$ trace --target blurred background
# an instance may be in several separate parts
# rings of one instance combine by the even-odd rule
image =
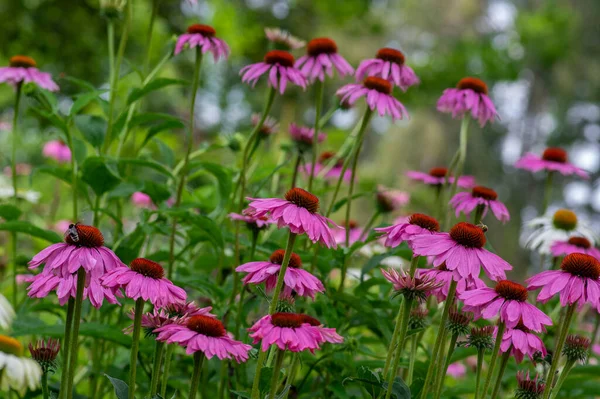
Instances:
[[[364,58],[372,58],[379,47],[396,47],[405,53],[407,62],[421,79],[421,84],[397,95],[410,111],[411,119],[393,124],[388,118],[375,118],[361,158],[361,186],[368,188],[378,183],[412,192],[411,210],[418,210],[431,194],[428,189],[408,181],[403,174],[408,170],[425,170],[448,163],[458,144],[459,122],[437,112],[434,105],[445,88],[454,86],[461,77],[474,75],[486,81],[502,119],[482,129],[472,124],[465,172],[476,176],[479,184],[495,188],[513,216],[511,222],[504,226],[488,218],[491,242],[516,269],[524,272],[530,260],[527,252],[519,247],[518,236],[523,222],[536,216],[542,196],[542,177],[511,167],[526,151],[541,153],[546,145],[565,147],[572,163],[593,173],[589,181],[557,178],[552,208],[568,207],[597,225],[600,208],[600,188],[597,183],[600,161],[600,3],[596,0],[486,0],[353,0],[335,1],[289,0],[189,1],[160,0],[150,62],[155,63],[171,48],[173,39],[193,22],[214,25],[218,35],[232,47],[231,60],[215,64],[207,56],[203,70],[203,81],[196,108],[196,143],[249,130],[250,115],[261,110],[265,92],[261,81],[255,91],[241,83],[238,73],[241,66],[261,60],[269,45],[264,34],[263,27],[280,27],[305,40],[321,36],[332,37],[338,44],[339,52],[355,66]],[[57,76],[72,76],[90,81],[97,87],[108,87],[106,23],[97,0],[5,0],[0,3],[0,15],[4,15],[0,40],[0,64],[6,65],[10,56],[23,53],[36,59],[40,68]],[[142,66],[147,51],[147,29],[153,2],[149,0],[134,0],[134,24],[127,48],[123,75]],[[281,122],[281,132],[276,141],[285,141],[289,122],[313,124],[313,92],[290,90],[271,112]],[[19,162],[42,165],[41,145],[58,134],[36,118],[25,118],[23,124]],[[179,88],[170,88],[144,102],[147,109],[179,115],[187,121],[187,98]],[[361,115],[361,110],[338,111],[324,130],[331,135],[324,148],[336,150]],[[13,96],[12,89],[7,85],[0,86],[0,145],[8,148]],[[161,76],[191,79],[192,52],[185,52],[168,63]],[[69,81],[58,79],[61,86],[61,109],[69,110],[75,88]],[[31,188],[41,192],[40,207],[53,202],[53,190],[43,190],[35,173],[30,180]],[[349,80],[328,80],[325,110],[334,105],[334,91]],[[368,206],[355,206],[355,218],[364,223],[370,217],[372,199],[359,199]],[[182,145],[183,131],[173,131],[167,139],[176,148]],[[1,167],[8,166],[7,150],[0,151]],[[221,162],[231,162],[231,155],[224,154]],[[300,57],[304,50],[293,53]]]

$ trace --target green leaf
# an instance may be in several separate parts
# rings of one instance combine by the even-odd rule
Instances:
[[[232,390],[228,391],[236,396],[237,398],[235,399],[251,399],[251,397],[249,393]]]
[[[45,119],[54,126],[60,130],[64,133],[68,132],[68,127],[64,120],[54,113],[39,108],[33,107],[35,108],[29,108],[32,112]]]
[[[168,86],[175,85],[184,85],[188,83],[187,81],[178,79],[162,78],[158,78],[153,80],[141,88],[137,88],[133,90],[129,95],[127,101],[127,106],[143,97],[152,92]]]
[[[166,130],[180,129],[186,126],[180,121],[167,121],[152,127],[149,129],[143,142],[140,148],[144,147],[154,136]]]
[[[77,78],[70,76],[65,76],[60,78],[61,80],[65,80],[74,84],[88,91],[96,90],[95,89],[94,85],[90,82]]]
[[[150,196],[154,204],[159,204],[167,200],[171,197],[171,193],[164,184],[160,184],[153,181],[144,181],[144,187],[142,191],[143,192]]]
[[[130,336],[123,333],[121,329],[115,326],[97,322],[85,322],[80,325],[80,330],[79,334],[86,337],[99,338],[127,347],[131,347],[132,340]],[[17,320],[13,327],[13,335],[18,336],[33,335],[46,336],[60,338],[64,336],[64,325],[58,324],[49,325],[37,323],[24,323]]]
[[[104,139],[107,128],[107,123],[105,119],[96,115],[76,115],[74,118],[75,126],[80,130],[86,141],[90,143],[93,147],[99,148],[104,143]]]
[[[109,191],[118,185],[122,179],[110,168],[102,157],[90,157],[86,159],[81,168],[81,179],[91,187],[97,195],[101,195]]]
[[[261,370],[259,385],[260,392],[268,392],[270,387],[270,385],[273,375],[273,367],[263,367]]]
[[[8,221],[14,220],[18,219],[22,212],[19,208],[13,205],[7,204],[2,204],[4,205],[0,205],[0,217]]]
[[[143,159],[133,158],[121,158],[117,160],[120,164],[126,164],[138,166],[147,167],[153,169],[158,172],[172,179],[175,179],[174,175],[163,165],[157,162]]]
[[[332,210],[332,214],[338,210],[346,204],[348,200],[347,196],[341,200],[337,201],[334,205]],[[357,193],[352,196],[352,200],[368,195],[372,195],[372,192],[363,192],[361,193]]]
[[[166,122],[178,122],[183,124],[179,118],[175,116],[169,114],[163,113],[140,113],[131,118],[128,126],[130,128],[141,125],[153,125]]]
[[[205,216],[197,215],[192,218],[192,224],[207,233],[211,242],[213,242],[217,247],[222,248],[224,247],[224,242],[220,227],[211,219]]]
[[[128,399],[129,392],[129,388],[127,384],[123,381],[119,379],[115,378],[112,377],[107,374],[104,374],[110,381],[114,388],[117,399]]]
[[[99,96],[103,93],[107,92],[107,90],[95,90],[90,92],[84,93],[77,96],[70,110],[70,116],[76,115],[83,109],[92,102],[97,100],[104,101]]]
[[[146,235],[141,225],[138,225],[135,230],[125,237],[114,250],[116,254],[125,264],[129,264],[133,259],[137,258],[140,252],[142,246],[146,238]]]
[[[202,168],[215,177],[218,186],[219,196],[219,207],[216,211],[226,208],[233,187],[232,176],[232,172],[224,166],[213,163],[203,162],[199,162],[194,164],[194,165]]]
[[[411,392],[409,388],[405,383],[400,377],[396,377],[392,385],[392,398],[399,399],[411,399]],[[383,382],[383,388],[387,390],[388,388],[388,384]]]
[[[368,391],[372,398],[376,398],[379,397],[381,391],[382,385],[381,377],[379,373],[375,372],[364,366],[360,366],[357,370],[357,377],[348,377],[341,383],[344,384],[347,382],[358,382]]]
[[[35,237],[43,239],[52,243],[57,243],[62,241],[62,238],[56,233],[50,230],[42,229],[28,222],[22,221],[13,220],[0,224],[0,231],[9,231],[13,232],[22,233]]]

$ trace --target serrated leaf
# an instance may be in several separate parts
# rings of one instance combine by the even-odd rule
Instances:
[[[128,399],[129,392],[129,388],[127,384],[123,381],[119,379],[115,378],[112,377],[107,374],[104,374],[110,381],[114,388],[115,394],[117,398],[118,399]]]
[[[62,241],[62,238],[56,233],[50,230],[42,229],[28,222],[24,221],[13,220],[0,224],[0,231],[8,231],[26,234],[30,236],[39,238],[43,239],[52,243],[57,243]]]
[[[74,120],[75,124],[82,134],[86,141],[97,148],[103,145],[107,127],[107,123],[105,119],[96,115],[75,115]]]
[[[4,205],[0,205],[0,218],[2,218],[8,221],[14,220],[18,219],[22,212],[19,208],[13,205],[7,204],[2,204]]]
[[[158,78],[153,80],[141,88],[137,88],[133,90],[129,95],[127,101],[127,106],[152,92],[168,86],[175,85],[183,85],[188,83],[187,81],[178,79],[162,78]]]
[[[94,191],[97,195],[101,195],[109,191],[118,185],[122,179],[112,170],[108,166],[104,158],[100,157],[90,157],[86,159],[81,168],[81,180],[88,184]]]

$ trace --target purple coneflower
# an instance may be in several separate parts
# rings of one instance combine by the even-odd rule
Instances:
[[[454,118],[462,118],[465,114],[470,113],[473,118],[479,121],[480,126],[484,126],[488,121],[493,122],[497,116],[497,112],[493,103],[489,97],[487,85],[482,80],[472,77],[467,77],[460,80],[456,88],[450,88],[445,90],[438,101],[437,106],[438,111],[446,113],[451,113]]]
[[[386,80],[381,78],[370,76],[365,79],[362,84],[348,84],[339,89],[336,94],[342,95],[341,101],[347,101],[351,106],[361,97],[365,97],[367,104],[372,111],[377,111],[380,116],[390,115],[393,120],[408,118],[408,112],[402,103],[392,96],[392,84]]]
[[[176,55],[182,52],[186,44],[191,48],[200,47],[203,54],[210,52],[212,53],[215,61],[227,58],[230,50],[228,45],[221,39],[215,37],[216,33],[215,29],[211,26],[199,24],[195,24],[188,27],[187,32],[178,37],[174,53]]]
[[[269,86],[277,90],[282,94],[284,93],[288,82],[290,82],[305,89],[306,87],[306,80],[301,71],[294,67],[295,58],[288,52],[280,50],[271,50],[265,56],[262,62],[257,63],[246,66],[239,71],[242,76],[242,81],[250,84],[253,88],[262,75],[268,74],[268,82]]]
[[[14,86],[24,83],[33,83],[43,89],[51,91],[58,91],[59,89],[58,85],[52,80],[52,76],[48,73],[39,71],[36,66],[36,63],[34,59],[30,57],[21,55],[17,55],[10,58],[8,67],[0,67],[0,83],[6,82]]]
[[[441,167],[436,167],[431,169],[428,173],[417,171],[410,171],[406,172],[406,176],[415,181],[438,187],[444,184],[446,179],[446,176],[448,172],[447,168]],[[472,188],[475,184],[475,178],[472,176],[462,176],[458,178],[457,186],[463,188]],[[454,184],[454,176],[448,176],[448,184]]]
[[[496,218],[503,222],[509,221],[510,215],[505,205],[497,199],[498,195],[495,191],[489,188],[480,186],[475,186],[471,192],[464,192],[458,193],[450,200],[450,204],[454,207],[457,218],[462,211],[467,216],[475,210],[481,213],[480,217],[484,218],[489,208]]]
[[[59,140],[52,140],[44,144],[43,148],[42,153],[45,157],[53,159],[59,163],[67,163],[71,161],[71,152],[69,148],[63,141]]]
[[[356,71],[356,77],[357,81],[361,81],[367,76],[376,76],[391,81],[402,90],[405,91],[411,86],[418,84],[419,80],[413,70],[405,64],[405,56],[401,51],[390,48],[382,48],[377,53],[375,58],[362,61]]]
[[[543,170],[550,172],[558,172],[564,175],[572,175],[574,174],[585,179],[589,179],[589,173],[568,162],[568,155],[566,151],[561,148],[553,147],[545,149],[541,157],[532,153],[528,153],[514,164],[516,168],[527,170],[534,173]]]
[[[316,38],[309,41],[307,48],[307,54],[299,58],[295,63],[295,67],[300,69],[304,76],[312,82],[316,80],[324,81],[326,73],[329,77],[333,76],[333,68],[337,71],[340,76],[351,75],[355,72],[352,66],[341,56],[337,52],[337,45],[332,39],[326,38]]]

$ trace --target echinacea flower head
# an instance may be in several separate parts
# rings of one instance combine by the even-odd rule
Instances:
[[[134,192],[131,197],[131,201],[134,206],[141,208],[154,208],[155,206],[150,196],[149,195],[142,192]]]
[[[498,281],[506,278],[505,271],[513,269],[511,265],[497,255],[490,252],[483,248],[486,242],[485,233],[481,227],[465,222],[460,222],[450,229],[450,233],[440,233],[416,236],[411,239],[411,245],[414,255],[433,257],[433,265],[438,266],[445,262],[448,270],[457,272],[454,277],[455,281],[471,276],[478,277],[482,266],[489,279]]]
[[[340,76],[352,75],[354,71],[353,67],[336,51],[338,50],[336,42],[329,38],[316,38],[309,41],[307,47],[307,54],[299,58],[295,63],[295,67],[300,69],[303,74],[309,81],[313,82],[317,79],[321,81],[325,81],[325,75],[332,77],[334,68]]]
[[[536,374],[534,379],[530,379],[529,370],[526,374],[522,371],[518,371],[516,376],[518,387],[515,393],[515,399],[541,399],[546,386],[545,381]]]
[[[247,226],[250,230],[260,230],[264,229],[275,222],[267,216],[256,217],[255,215],[231,213],[228,215],[231,220],[235,221],[239,220],[245,222]]]
[[[410,315],[408,326],[408,330],[415,330],[425,328],[428,324],[427,320],[427,316],[429,312],[427,308],[420,306],[412,309]]]
[[[325,151],[320,154],[314,169],[314,174],[328,181],[338,181],[343,171],[344,158],[340,158],[336,159],[336,153],[331,151]],[[343,181],[349,184],[352,175],[350,167],[345,169],[343,176]],[[312,163],[306,163],[302,169],[305,174],[309,175],[312,170]]]
[[[8,67],[0,67],[0,83],[7,83],[15,87],[20,84],[34,83],[34,84],[43,89],[50,91],[58,91],[59,89],[58,85],[52,80],[52,76],[48,73],[42,72],[36,67],[37,65],[34,59],[30,57],[22,55],[17,55],[10,58]]]
[[[449,312],[448,319],[446,327],[453,335],[468,335],[470,330],[469,325],[472,321],[473,317],[471,313],[466,313],[456,308],[454,305]]]
[[[424,214],[416,213],[410,216],[406,220],[388,227],[380,228],[375,228],[376,233],[377,232],[383,233],[382,238],[385,238],[385,246],[390,247],[396,247],[405,241],[410,243],[412,239],[420,235],[431,235],[439,231],[440,227],[438,222],[436,219]]]
[[[577,167],[568,161],[568,154],[563,148],[551,147],[544,151],[541,157],[532,153],[528,153],[515,163],[516,168],[527,170],[534,173],[543,170],[550,172],[558,172],[564,175],[572,175],[574,174],[582,178],[588,179],[590,174],[582,169]]]
[[[492,349],[494,345],[494,326],[488,325],[489,326],[478,327],[472,327],[470,333],[471,334],[467,335],[467,340],[464,344],[464,346],[469,347],[473,347],[479,350],[485,350]]]
[[[267,116],[267,117],[261,126],[259,132],[260,137],[266,138],[277,133],[279,129],[279,124],[277,120],[271,117]],[[261,119],[261,115],[257,114],[253,114],[251,117],[251,122],[253,126],[257,126]]]
[[[280,50],[272,50],[265,55],[263,61],[243,67],[240,71],[240,75],[242,75],[242,82],[249,83],[253,88],[262,75],[268,74],[268,85],[283,94],[285,91],[288,81],[305,89],[307,84],[306,79],[299,69],[294,66],[295,60],[292,54],[288,52]]]
[[[542,288],[536,300],[545,303],[556,294],[560,294],[560,301],[562,306],[572,305],[577,304],[580,310],[586,302],[588,303],[600,313],[600,262],[592,256],[580,253],[573,253],[564,257],[559,270],[548,270],[535,275],[527,280],[528,289],[531,290]]]
[[[217,317],[211,313],[212,307],[198,308],[194,302],[177,302],[160,309],[155,307],[152,312],[142,314],[141,325],[146,331],[147,335],[155,334],[154,330],[169,324],[185,324],[190,317],[200,315],[211,317]],[[131,333],[133,330],[133,323],[122,331],[126,333]],[[132,308],[128,315],[129,318],[133,320],[135,317],[135,310]]]
[[[187,43],[190,48],[199,47],[203,55],[208,52],[211,52],[215,61],[219,61],[221,59],[227,59],[230,51],[229,46],[221,39],[216,37],[216,32],[214,28],[210,26],[201,24],[193,24],[187,28],[186,32],[178,37],[174,53],[176,55],[182,52]]]
[[[358,224],[355,220],[348,220],[348,229],[350,230],[349,239],[349,244],[350,246],[356,242],[361,241],[364,235],[366,238],[367,234],[363,234],[363,229]],[[342,227],[341,229],[337,229],[334,231],[334,235],[336,243],[340,245],[345,246],[346,240],[346,228]],[[345,222],[343,222],[339,225],[345,226]]]
[[[80,267],[87,271],[83,297],[88,298],[94,307],[99,308],[105,299],[110,303],[114,304],[118,303],[115,294],[116,290],[110,289],[101,285],[100,280],[105,274],[117,268],[125,266],[111,250],[103,246],[104,240],[102,233],[96,227],[76,223],[70,225],[64,236],[65,242],[51,245],[35,255],[29,263],[29,268],[34,269],[44,264],[43,270],[32,279],[32,284],[27,288],[29,297],[44,298],[52,291],[56,291],[60,304],[64,305],[70,297],[76,297],[77,272]]]
[[[294,123],[290,123],[289,128],[289,133],[293,142],[297,145],[300,152],[305,152],[312,148],[313,141],[314,137],[314,129],[306,126],[298,125]],[[322,143],[326,138],[326,134],[323,132],[319,132],[317,139],[317,143]]]
[[[45,157],[53,159],[59,163],[67,163],[71,161],[71,152],[69,148],[63,141],[59,140],[51,140],[44,144],[43,148],[42,153]]]
[[[269,41],[273,43],[277,46],[282,46],[284,50],[293,50],[301,48],[305,46],[306,42],[294,36],[289,32],[285,30],[278,28],[269,28],[264,28],[265,35]]]
[[[13,321],[15,317],[15,312],[12,306],[8,300],[0,293],[0,328],[4,330],[8,330]]]
[[[314,243],[318,242],[330,248],[337,247],[334,236],[329,225],[339,228],[334,222],[318,213],[319,207],[319,199],[314,195],[300,188],[291,188],[285,195],[284,199],[274,198],[266,198],[262,199],[248,198],[251,201],[248,208],[245,212],[256,217],[269,216],[276,222],[279,228],[288,227],[293,234],[307,234],[308,238]]]
[[[140,298],[145,301],[150,301],[155,307],[164,307],[179,302],[185,302],[187,294],[183,289],[174,285],[170,280],[166,279],[163,267],[159,264],[153,261],[143,258],[137,258],[132,261],[129,267],[125,266],[116,268],[106,274],[102,279],[102,284],[109,288],[123,289],[126,297],[136,300]]]
[[[432,186],[439,187],[445,183],[448,172],[447,168],[441,167],[436,167],[431,169],[428,173],[417,171],[410,171],[406,172],[406,176],[415,181],[421,182]],[[457,186],[463,188],[471,188],[475,186],[475,178],[472,176],[462,176],[458,178]],[[448,178],[448,183],[453,185],[455,178],[451,174]]]
[[[29,345],[29,351],[33,360],[35,360],[40,366],[44,374],[55,371],[57,367],[56,359],[60,349],[60,341],[56,339],[50,338],[46,340],[38,340],[34,346],[31,342]]]
[[[447,374],[456,379],[459,379],[465,377],[466,375],[467,370],[465,365],[459,362],[454,362],[456,363],[452,363],[448,366],[447,373]]]
[[[391,48],[381,48],[377,53],[375,58],[362,61],[356,71],[356,77],[357,81],[361,81],[367,76],[375,76],[383,78],[391,82],[405,92],[409,87],[419,83],[419,79],[411,68],[405,64],[405,56],[401,51]]]
[[[428,276],[422,277],[412,277],[401,269],[399,272],[395,269],[391,268],[388,270],[381,269],[383,276],[392,283],[397,295],[402,295],[409,300],[416,300],[420,302],[424,301],[431,292],[442,285],[443,283],[436,280]]]
[[[288,296],[294,292],[301,296],[307,296],[313,299],[315,294],[326,290],[319,279],[307,271],[302,269],[302,263],[301,259],[296,253],[292,253],[284,277],[284,282],[283,295]],[[285,250],[280,249],[273,252],[268,261],[256,261],[247,263],[237,267],[235,271],[240,272],[248,273],[242,281],[246,284],[258,284],[265,283],[265,287],[268,292],[275,288],[283,259],[285,254]]]
[[[547,355],[547,351],[541,339],[536,335],[531,332],[531,330],[524,325],[523,321],[521,321],[513,328],[509,328],[504,331],[500,348],[500,352],[506,352],[510,350],[517,363],[521,363],[525,355],[528,356],[531,361],[535,362],[536,357],[541,353],[542,358]]]
[[[377,188],[376,198],[377,202],[377,208],[383,213],[388,213],[393,212],[397,210],[408,203],[410,199],[410,194],[404,191],[397,190],[386,187],[382,185],[378,185]]]
[[[583,253],[588,255],[593,256],[600,261],[600,250],[597,248],[592,246],[592,243],[587,238],[578,236],[571,236],[568,240],[564,241],[557,241],[551,246],[550,251],[553,257],[561,257],[573,253]]]
[[[14,390],[23,396],[27,390],[34,391],[40,386],[42,373],[41,366],[34,360],[23,357],[23,347],[20,342],[13,338],[5,335],[0,335],[0,390],[7,392]]]
[[[316,349],[320,349],[320,345],[326,342],[335,343],[339,343],[343,342],[343,338],[336,333],[335,329],[323,327],[321,323],[316,319],[310,316],[303,314],[278,312],[271,315],[267,315],[258,320],[253,326],[248,329],[254,344],[261,342],[260,349],[264,352],[268,351],[270,346],[274,344],[281,350],[288,350],[292,352],[300,352],[308,349],[312,354]]]
[[[495,191],[489,188],[480,186],[475,186],[470,193],[468,192],[462,192],[458,193],[450,200],[450,204],[454,207],[457,218],[461,212],[468,216],[474,211],[477,210],[482,212],[481,217],[484,218],[490,208],[495,218],[504,223],[510,220],[510,215],[505,205],[497,199],[498,195]]]
[[[565,341],[562,353],[567,359],[568,361],[579,362],[584,363],[588,355],[591,343],[591,339],[575,334],[571,334],[573,335],[568,335]]]
[[[485,282],[478,277],[473,276],[469,276],[465,278],[461,277],[456,270],[452,271],[448,270],[445,263],[443,263],[436,267],[425,269],[418,269],[418,276],[432,278],[444,283],[440,287],[430,292],[430,294],[436,297],[438,303],[445,301],[448,295],[451,282],[457,279],[456,293],[459,297],[462,292],[484,287],[486,286]]]
[[[456,88],[450,88],[445,90],[438,101],[437,106],[438,111],[445,113],[451,113],[453,118],[462,118],[469,112],[473,119],[478,120],[482,128],[488,121],[492,123],[497,116],[496,108],[488,95],[488,87],[482,80],[472,77],[467,77],[460,80]]]
[[[156,340],[170,343],[176,343],[185,348],[188,355],[200,351],[209,359],[215,356],[221,360],[226,359],[233,359],[239,363],[246,361],[248,358],[248,352],[253,347],[238,341],[234,340],[226,330],[222,322],[213,317],[202,315],[197,315],[189,318],[185,324],[170,324],[159,328],[154,331],[157,335]]]
[[[586,238],[592,246],[596,240],[596,236],[592,228],[583,221],[579,219],[573,211],[566,209],[560,209],[553,213],[535,218],[525,224],[526,228],[523,235],[523,239],[526,247],[537,251],[542,254],[550,254],[552,245],[558,241],[565,241],[574,236]]]
[[[346,101],[349,105],[353,105],[360,97],[365,97],[367,104],[372,111],[376,111],[381,116],[389,115],[394,120],[408,118],[408,113],[403,104],[392,95],[392,91],[393,87],[391,83],[384,79],[379,77],[369,76],[361,83],[346,84],[335,93],[342,96],[340,101]]]
[[[528,292],[527,288],[515,282],[507,280],[501,280],[496,284],[495,288],[486,287],[464,292],[459,297],[464,303],[463,311],[473,312],[476,318],[492,319],[499,316],[501,322],[505,323],[507,328],[515,328],[521,320],[526,327],[534,331],[539,332],[543,331],[545,326],[552,325],[552,320],[544,313],[535,306],[527,302],[528,296]]]

